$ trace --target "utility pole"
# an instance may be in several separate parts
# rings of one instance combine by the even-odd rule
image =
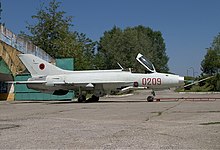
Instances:
[[[187,69],[187,75],[188,73],[188,69],[192,69],[192,73],[194,78],[195,76],[195,72],[193,67],[191,67]]]

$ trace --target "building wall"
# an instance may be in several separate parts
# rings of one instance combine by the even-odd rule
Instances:
[[[53,58],[43,50],[40,48],[36,46],[31,42],[26,39],[16,35],[4,26],[2,25],[0,25],[0,41],[1,41],[12,47],[14,52],[18,52],[17,51],[21,53],[32,54],[41,58],[49,62],[53,62]]]
[[[18,57],[18,54],[22,53],[27,54],[32,54],[41,58],[49,62],[53,63],[55,62],[53,58],[43,50],[36,46],[31,42],[26,39],[23,38],[16,35],[5,27],[5,26],[0,25],[0,100],[36,100],[55,100],[72,99],[75,93],[71,92],[64,96],[56,96],[49,94],[39,93],[41,92],[31,90],[26,87],[26,85],[15,85],[15,87],[11,84],[6,84],[3,82],[8,81],[13,81],[13,79],[17,80],[26,80],[31,76],[29,75],[16,75],[23,73],[26,69]],[[73,59],[60,59],[58,60],[57,60],[56,64],[62,68],[65,69],[73,70]]]

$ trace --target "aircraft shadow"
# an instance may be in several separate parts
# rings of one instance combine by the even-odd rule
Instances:
[[[91,103],[97,104],[112,103],[147,103],[147,101],[140,101],[136,100],[138,101],[105,101],[91,102],[79,103],[76,101],[62,101],[56,102],[46,103],[49,104],[71,104],[69,103],[75,104],[73,103],[78,104],[93,104]]]
[[[52,101],[52,100],[50,101],[46,100],[48,101],[43,101],[44,100],[40,101],[19,101],[11,103],[13,104],[35,104],[39,103],[48,105],[55,104],[93,104],[91,103],[97,104],[118,103],[150,103],[148,102],[145,100],[121,100],[113,101],[111,100],[107,101],[103,101],[101,100],[97,102],[91,102],[79,103],[76,101]],[[167,100],[165,101],[159,101],[162,102],[173,102],[175,101],[169,100],[171,101]],[[152,102],[155,103],[156,101]],[[151,103],[152,103],[151,101],[150,104]]]

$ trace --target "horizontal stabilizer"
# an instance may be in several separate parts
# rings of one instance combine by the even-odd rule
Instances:
[[[5,83],[14,84],[12,83],[17,84],[39,84],[46,83],[46,81],[41,81],[37,80],[39,81],[8,81]]]

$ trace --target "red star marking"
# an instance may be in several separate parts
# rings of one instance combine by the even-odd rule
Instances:
[[[42,71],[45,67],[45,66],[42,62],[39,66],[39,67]]]

